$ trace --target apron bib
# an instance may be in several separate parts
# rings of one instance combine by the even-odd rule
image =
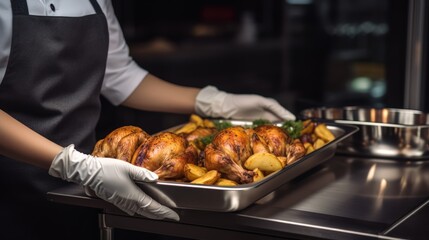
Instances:
[[[29,14],[26,0],[11,0],[13,15],[12,44],[8,64],[4,78],[0,86],[0,108],[30,128],[51,140],[63,146],[74,143],[79,151],[90,153],[95,142],[95,129],[100,113],[100,91],[105,71],[109,39],[106,19],[96,0],[89,0],[95,10],[95,14],[79,17],[33,16]],[[46,192],[67,185],[65,181],[49,176],[46,170],[31,166],[0,156],[0,185],[3,192],[0,205],[2,215],[7,217],[6,226],[2,226],[6,231],[0,231],[0,239],[37,239],[42,232],[41,239],[77,239],[73,234],[83,229],[79,224],[85,222],[85,214],[81,215],[82,210],[63,205],[58,206],[46,200]],[[3,238],[1,234],[15,234],[12,236],[7,235]],[[96,224],[96,216],[90,215],[94,220]],[[86,235],[78,235],[79,240]],[[43,217],[49,220],[43,223]]]

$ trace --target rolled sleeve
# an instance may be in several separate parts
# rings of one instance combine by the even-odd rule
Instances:
[[[106,97],[113,105],[120,105],[123,101],[127,99],[140,83],[143,79],[148,73],[147,71],[139,67],[134,61],[130,61],[125,65],[120,68],[111,68],[107,67],[106,74],[101,91],[102,95]]]

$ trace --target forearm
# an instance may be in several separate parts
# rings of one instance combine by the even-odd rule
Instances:
[[[185,87],[167,82],[153,75],[148,74],[130,96],[121,104],[125,106],[142,110],[175,113],[189,114],[195,112],[195,99],[200,89],[191,87]]]
[[[52,142],[19,122],[0,109],[0,154],[8,157],[14,159],[47,169],[49,168],[53,159],[62,149],[62,147]]]

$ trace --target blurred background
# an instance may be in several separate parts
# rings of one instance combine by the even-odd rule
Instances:
[[[193,0],[183,1],[159,0],[155,1],[113,0],[114,8],[135,61],[153,74],[174,83],[198,87],[214,85],[223,90],[235,93],[254,93],[274,98],[297,115],[305,108],[328,106],[348,106],[353,105],[377,107],[412,107],[428,112],[429,101],[424,93],[428,90],[426,74],[419,74],[418,86],[409,89],[410,63],[410,40],[414,12],[422,10],[420,5],[410,10],[410,3],[420,1],[372,0],[217,0]],[[139,112],[124,108],[114,108],[103,98],[103,110],[98,130],[100,137],[117,127],[128,124],[138,125],[151,134],[187,121],[190,116],[151,112]],[[418,89],[419,103],[411,106],[407,99],[414,88]],[[419,49],[419,55],[424,61],[427,54],[427,47]],[[428,6],[423,3],[423,11],[415,16],[425,16]],[[427,22],[427,17],[417,19],[420,24]],[[427,23],[424,27],[424,37],[427,32]]]

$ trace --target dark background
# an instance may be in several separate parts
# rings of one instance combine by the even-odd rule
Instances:
[[[274,98],[298,116],[301,110],[311,107],[355,105],[381,107],[402,107],[404,100],[404,84],[408,1],[368,0],[357,1],[349,0],[221,0],[158,1],[113,0],[114,7],[135,61],[154,75],[175,83],[197,87],[214,85],[223,90],[235,93],[254,93]],[[127,124],[138,125],[151,134],[187,121],[189,116],[154,112],[141,112],[121,107],[115,108],[103,99],[103,110],[97,132],[100,138],[115,128]]]

